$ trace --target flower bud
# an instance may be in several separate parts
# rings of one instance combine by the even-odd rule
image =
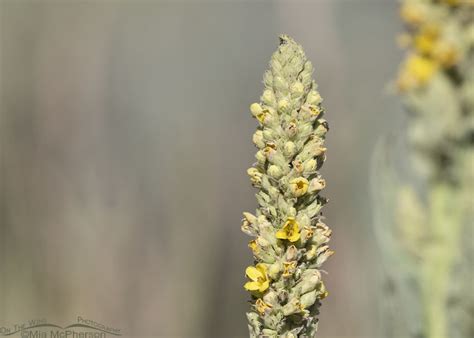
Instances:
[[[302,307],[304,308],[308,308],[314,304],[317,298],[317,294],[316,290],[315,290],[301,296],[300,301]]]
[[[279,304],[278,297],[277,293],[271,290],[270,289],[263,297],[263,299],[266,303],[271,305],[274,306]]]
[[[294,245],[290,245],[292,246],[289,246],[286,252],[286,260],[289,261],[293,261],[297,259],[298,250]]]
[[[312,179],[309,185],[308,192],[310,192],[310,193],[319,191],[325,188],[326,184],[325,180],[321,178],[315,178],[313,179]]]
[[[318,137],[324,137],[328,130],[327,129],[323,124],[322,124],[318,126],[315,131],[314,134],[315,135]]]
[[[259,330],[260,326],[259,315],[255,312],[250,312],[246,314],[249,325],[250,326],[255,330]]]
[[[247,173],[250,177],[251,181],[253,185],[258,186],[261,184],[262,180],[262,173],[259,172],[259,170],[253,167],[247,170]]]
[[[286,81],[280,76],[275,76],[273,80],[274,85],[275,89],[280,90],[278,91],[284,92],[288,90],[288,87]]]
[[[321,111],[318,106],[306,103],[306,104],[302,106],[301,111],[307,114],[305,115],[308,116],[313,119],[318,116],[320,115]]]
[[[323,147],[318,147],[316,151],[315,152],[314,156],[319,156],[323,154],[327,151],[327,148]]]
[[[289,138],[294,138],[298,131],[296,123],[292,121],[292,122],[289,123],[285,130]]]
[[[251,222],[249,222],[247,218],[243,218],[242,221],[241,230],[245,233],[250,236],[257,236],[257,228],[255,224]]]
[[[310,226],[311,222],[310,218],[308,217],[306,213],[302,212],[300,212],[297,217],[297,221],[300,225],[302,227],[306,227]]]
[[[311,90],[308,94],[306,101],[306,103],[310,104],[311,105],[317,105],[321,103],[322,101],[320,94],[316,91],[315,90]]]
[[[243,212],[244,217],[248,222],[252,224],[257,223],[257,217],[252,214],[248,212]]]
[[[256,117],[260,114],[262,113],[262,108],[260,104],[258,103],[254,103],[250,105],[250,110],[253,116]]]
[[[268,186],[268,191],[269,195],[273,201],[278,199],[280,194],[280,190],[277,188],[270,184],[269,188]]]
[[[268,274],[272,280],[277,280],[281,271],[282,267],[280,262],[277,261],[271,265],[270,266],[268,272]]]
[[[321,280],[321,274],[318,270],[314,269],[307,269],[302,275],[301,282],[297,284],[301,294],[304,294],[309,292],[315,290],[318,284]]]
[[[276,179],[280,178],[282,175],[282,171],[278,166],[274,165],[270,165],[268,168],[267,173],[272,177]]]
[[[263,165],[266,161],[266,157],[263,151],[261,150],[259,151],[255,154],[255,158],[256,158],[258,163]]]
[[[312,203],[306,208],[306,214],[311,218],[318,214],[320,211],[323,205],[318,202],[318,200],[317,200]]]
[[[257,237],[256,242],[259,246],[264,247],[268,247],[272,244],[269,241],[262,237]]]
[[[277,337],[277,331],[273,329],[268,329],[266,328],[262,330],[262,334],[261,337],[269,337],[267,338],[273,337]],[[264,317],[266,321],[265,322],[266,325],[275,325],[272,323],[276,321],[274,320],[270,316],[266,316]]]
[[[291,141],[289,141],[285,143],[284,148],[284,152],[285,156],[290,157],[291,157],[295,154],[296,148],[295,144]]]
[[[311,245],[310,248],[305,254],[306,259],[309,261],[314,260],[312,259],[316,258],[317,246],[315,245]]]
[[[265,145],[265,143],[263,139],[263,133],[261,130],[257,130],[254,134],[253,137],[253,141],[255,145],[259,148],[263,148]]]
[[[266,105],[270,106],[274,106],[275,102],[275,96],[273,91],[268,89],[264,91],[262,96],[262,100]]]
[[[328,258],[334,254],[334,251],[330,250],[329,249],[327,245],[323,245],[323,246],[318,248],[317,251],[317,258],[316,262],[318,266],[321,266]]]
[[[267,159],[269,158],[276,153],[276,147],[275,143],[271,142],[268,142],[263,150],[263,152]]]
[[[326,225],[322,223],[318,223],[316,227],[316,232],[312,240],[313,243],[319,246],[328,242],[332,233],[332,229],[331,231]]]
[[[265,141],[270,141],[274,139],[274,134],[272,130],[270,129],[265,128],[263,131],[263,137]]]
[[[298,133],[301,135],[306,135],[310,134],[313,129],[312,123],[300,123],[298,127]]]
[[[264,109],[258,116],[257,114],[257,118],[262,125],[265,126],[270,126],[274,121],[274,113],[270,112],[270,110],[266,109]]]
[[[287,290],[283,288],[281,288],[278,293],[278,297],[279,303],[287,303],[289,296],[289,294]]]
[[[276,244],[276,238],[275,238],[273,226],[268,222],[258,223],[258,227],[260,234],[259,238],[261,238],[265,240],[272,245]]]
[[[277,151],[273,151],[275,152],[271,152],[268,157],[269,162],[276,165],[282,169],[282,172],[286,166],[287,168],[287,164],[286,159],[281,152]]]
[[[260,261],[267,264],[273,264],[275,261],[275,253],[271,253],[268,249],[264,249],[266,250],[261,250],[256,253],[254,251],[254,256]]]
[[[301,306],[300,301],[296,298],[292,298],[287,304],[283,306],[282,311],[285,316],[288,316],[297,313],[301,312]]]
[[[307,70],[306,67],[307,67],[305,64],[305,68],[301,74],[300,77],[301,82],[307,85],[311,83],[311,71]]]
[[[294,83],[293,83],[290,89],[293,96],[297,97],[301,96],[304,92],[304,85],[300,82],[296,82]]]
[[[293,169],[298,173],[302,173],[304,169],[303,165],[300,160],[294,160],[292,163]]]
[[[271,72],[271,71],[266,70],[268,71],[264,71],[263,82],[265,86],[265,87],[270,88],[273,86],[273,76]]]
[[[265,312],[269,311],[273,306],[269,304],[268,304],[261,299],[260,298],[256,300],[255,306],[257,311],[261,314],[265,314]]]
[[[274,71],[279,72],[281,72],[282,68],[282,67],[281,63],[277,60],[273,58],[272,59],[270,62],[271,67]]]
[[[282,99],[278,101],[278,111],[282,114],[288,113],[289,109],[289,104],[288,100],[284,99]]]
[[[306,161],[305,160],[304,167],[304,171],[310,173],[315,171],[317,166],[317,161],[314,159],[312,158]]]
[[[295,217],[297,213],[296,209],[294,207],[290,207],[289,209],[288,207],[287,217],[290,218],[295,218]]]

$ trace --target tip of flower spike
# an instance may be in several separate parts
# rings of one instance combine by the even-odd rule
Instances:
[[[285,34],[281,34],[279,37],[280,41],[280,45],[286,44],[290,42],[293,42],[294,44],[294,39],[292,39],[289,35]]]

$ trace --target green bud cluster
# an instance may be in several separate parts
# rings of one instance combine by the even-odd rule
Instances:
[[[258,150],[255,156],[257,161],[248,171],[252,185],[260,190],[256,195],[259,206],[255,215],[245,212],[241,231],[255,238],[249,244],[255,260],[255,266],[248,267],[246,273],[249,280],[244,286],[251,294],[251,310],[247,313],[250,337],[312,337],[317,329],[320,300],[328,296],[319,270],[321,266],[333,253],[327,245],[332,231],[324,224],[321,209],[328,201],[319,194],[325,186],[325,181],[318,172],[326,159],[325,137],[328,127],[321,104],[322,100],[312,76],[313,66],[307,59],[301,46],[284,34],[280,39],[280,45],[271,58],[270,67],[264,74],[265,88],[260,102],[250,105],[250,112],[260,123],[252,139]]]

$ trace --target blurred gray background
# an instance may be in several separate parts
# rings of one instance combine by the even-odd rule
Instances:
[[[378,300],[375,290],[376,268],[368,181],[371,154],[378,137],[401,128],[403,115],[397,97],[387,94],[385,88],[395,74],[401,55],[393,39],[401,29],[395,0],[257,1],[5,1],[0,1],[0,113],[1,180],[0,186],[0,327],[39,317],[63,326],[71,323],[79,315],[122,329],[126,336],[189,337],[247,336],[245,313],[249,296],[243,289],[245,267],[252,261],[247,238],[240,230],[241,211],[253,211],[257,203],[245,171],[254,161],[255,149],[250,139],[257,125],[247,109],[262,93],[262,76],[280,33],[288,33],[303,45],[313,65],[331,128],[328,138],[328,159],[322,172],[328,183],[326,194],[331,203],[324,210],[333,232],[332,248],[337,252],[326,265],[329,296],[323,303],[319,337],[378,337],[375,304]]]

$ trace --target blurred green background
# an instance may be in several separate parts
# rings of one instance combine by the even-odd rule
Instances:
[[[0,114],[1,179],[0,188],[0,327],[39,317],[66,326],[79,315],[122,329],[126,336],[201,337],[246,336],[247,293],[243,289],[245,267],[252,262],[247,236],[240,232],[241,211],[253,211],[257,204],[245,170],[254,162],[255,149],[250,139],[257,125],[247,108],[262,95],[262,76],[280,33],[288,33],[303,45],[313,65],[331,129],[327,139],[328,159],[322,172],[328,183],[325,194],[331,201],[324,211],[333,232],[332,248],[337,252],[326,265],[329,296],[323,303],[319,337],[379,337],[375,305],[382,300],[376,294],[377,266],[369,191],[370,158],[377,140],[383,135],[402,131],[404,117],[398,98],[385,91],[402,56],[394,41],[401,29],[395,0],[257,1],[0,1]]]

